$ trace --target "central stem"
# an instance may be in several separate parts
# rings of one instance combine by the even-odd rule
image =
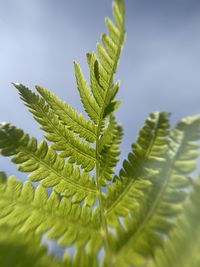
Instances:
[[[100,169],[99,150],[99,142],[101,123],[101,119],[100,122],[98,126],[97,136],[96,143],[96,176],[98,195],[98,199],[100,212],[101,230],[101,234],[103,237],[105,249],[105,256],[106,254],[105,260],[106,266],[108,266],[112,267],[112,255],[110,247],[108,235],[108,231],[107,220],[106,220],[104,207],[102,195],[101,186],[101,176]]]
[[[100,157],[99,144],[101,132],[102,123],[104,119],[104,113],[106,106],[106,101],[113,84],[113,78],[116,71],[117,66],[121,51],[121,49],[124,39],[124,24],[120,30],[120,36],[117,51],[115,55],[115,59],[113,59],[114,63],[110,72],[110,75],[107,88],[106,88],[102,106],[101,109],[97,131],[96,138],[96,178],[98,194],[98,198],[100,211],[101,231],[103,231],[101,233],[103,237],[105,249],[105,266],[108,267],[114,267],[114,256],[112,252],[109,240],[109,235],[107,221],[105,213],[104,205],[103,200],[101,188],[101,180],[100,161]]]

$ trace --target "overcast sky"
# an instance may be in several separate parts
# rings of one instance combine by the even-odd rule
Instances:
[[[16,91],[9,83],[18,81],[34,89],[34,84],[39,84],[53,91],[80,111],[82,111],[75,83],[72,60],[78,60],[87,74],[85,52],[94,50],[100,35],[105,30],[104,17],[111,14],[111,0],[61,0],[57,1],[51,0],[0,0],[0,92],[0,121],[6,121],[11,122],[35,136],[40,140],[42,139],[42,131],[38,130],[38,126],[19,98]],[[119,121],[124,125],[125,135],[121,146],[123,159],[130,149],[130,145],[135,139],[138,131],[149,112],[157,110],[171,111],[173,124],[183,116],[200,112],[200,23],[200,0],[126,0],[126,22],[127,38],[117,75],[121,82],[121,87],[119,96],[122,100],[122,104],[117,114]],[[7,174],[17,174],[15,166],[9,163],[9,159],[0,159],[0,170],[6,170]]]

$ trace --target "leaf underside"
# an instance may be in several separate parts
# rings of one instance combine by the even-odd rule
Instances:
[[[113,0],[113,20],[106,18],[107,33],[102,34],[101,43],[97,43],[96,52],[88,52],[86,56],[89,69],[89,83],[85,78],[78,62],[73,62],[77,86],[84,109],[84,114],[80,113],[53,93],[41,86],[36,86],[37,93],[19,83],[13,83],[19,93],[20,97],[44,132],[44,140],[39,142],[21,129],[7,123],[0,123],[0,152],[2,156],[11,157],[13,163],[17,164],[18,170],[27,173],[28,181],[23,183],[13,176],[8,177],[0,170],[0,266],[9,267],[65,267],[128,267],[200,267],[199,251],[200,241],[199,229],[200,221],[199,205],[200,177],[194,178],[199,153],[200,119],[199,115],[183,118],[174,128],[170,127],[168,112],[153,112],[147,118],[126,160],[124,160],[119,174],[114,174],[119,159],[121,142],[123,131],[114,114],[121,102],[115,98],[121,84],[114,80],[125,37],[125,28],[124,24],[125,14],[123,0]],[[55,257],[49,252],[43,243],[44,236],[49,241],[54,240],[63,253],[62,257]]]

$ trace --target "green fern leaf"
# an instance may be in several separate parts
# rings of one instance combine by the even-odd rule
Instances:
[[[85,110],[89,116],[94,122],[96,124],[98,124],[100,110],[93,96],[90,91],[90,89],[82,73],[82,71],[78,63],[74,62],[75,75],[76,77],[77,83],[77,87],[79,91],[82,103],[83,103]]]
[[[111,116],[110,120],[101,137],[99,143],[100,163],[100,171],[101,175],[100,179],[101,185],[105,186],[106,184],[106,180],[111,181],[113,177],[114,169],[116,166],[118,161],[118,157],[120,153],[119,146],[122,136],[122,128],[116,122],[115,118]]]
[[[60,99],[54,94],[44,88],[40,86],[36,86],[36,89],[50,106],[53,111],[57,114],[59,118],[68,128],[69,129],[76,133],[81,137],[86,139],[89,142],[95,142],[96,138],[96,133],[97,129],[95,125],[92,121],[87,120],[82,114],[78,114],[76,110],[74,109],[68,104]]]
[[[188,267],[188,266],[195,267],[200,267],[200,257],[199,253],[200,241],[200,215],[199,211],[200,201],[199,194],[200,196],[200,177],[198,177],[198,180],[194,182],[192,192],[190,193],[190,197],[185,206],[183,214],[177,219],[176,228],[172,232],[169,237],[165,242],[163,248],[157,251],[155,259],[150,262],[145,266],[152,267]]]
[[[5,172],[0,172],[0,264],[4,267],[43,267],[47,266],[64,267],[128,267],[169,267],[199,267],[200,261],[198,250],[200,243],[199,226],[200,218],[199,211],[200,177],[196,180],[191,177],[196,168],[199,152],[200,126],[200,115],[183,118],[172,130],[169,125],[169,114],[165,112],[154,112],[148,117],[123,165],[118,176],[114,174],[120,152],[119,147],[122,136],[122,128],[116,120],[114,113],[121,102],[115,99],[121,84],[114,78],[125,38],[124,20],[125,16],[123,0],[113,0],[113,20],[106,18],[107,33],[102,33],[101,42],[96,44],[96,52],[86,53],[90,76],[90,82],[86,80],[78,63],[74,63],[76,81],[81,100],[88,119],[54,94],[40,86],[36,86],[37,94],[20,84],[14,84],[26,106],[45,132],[45,137],[49,143],[44,140],[39,143],[22,130],[6,123],[0,123],[0,152],[2,156],[12,157],[12,161],[17,164],[19,171],[28,172],[29,182],[22,183],[12,176],[7,179]],[[42,244],[45,233],[47,240],[54,240],[64,251],[64,255],[59,259],[50,256]]]
[[[167,128],[168,124],[165,117],[160,120],[161,124],[157,123],[158,130],[156,136],[153,137],[154,143],[150,138],[152,134],[146,125],[140,133],[137,144],[133,148],[134,154],[129,154],[129,161],[124,161],[124,169],[121,173],[121,180],[116,178],[116,182],[113,184],[115,196],[114,201],[112,200],[107,210],[107,215],[111,222],[116,224],[115,213],[125,217],[123,223],[123,227],[120,223],[116,231],[119,237],[116,246],[116,261],[121,266],[125,266],[129,263],[135,266],[142,266],[146,260],[145,259],[154,253],[156,247],[162,244],[164,235],[168,233],[174,225],[174,221],[170,218],[176,217],[182,209],[182,204],[187,194],[182,188],[190,185],[190,180],[187,176],[194,171],[195,166],[194,162],[198,155],[198,146],[196,142],[200,137],[200,117],[194,117],[183,119],[171,133],[168,142],[169,151],[166,146]],[[145,181],[153,184],[143,195],[147,185]],[[155,127],[155,121],[150,121],[149,124]],[[129,176],[132,183],[126,181]],[[137,161],[143,159],[142,164]],[[142,183],[139,182],[142,177]],[[121,190],[117,191],[118,187]]]
[[[20,84],[14,84],[19,91],[22,99],[33,114],[35,119],[40,123],[43,130],[47,132],[45,136],[48,140],[53,142],[52,148],[56,150],[61,151],[60,156],[65,157],[69,157],[71,162],[75,162],[81,165],[81,167],[89,171],[95,167],[95,150],[89,144],[85,142],[80,140],[76,135],[60,122],[58,118],[55,114],[53,110],[51,110],[44,100],[24,86]]]
[[[97,267],[99,266],[97,258],[92,254],[88,253],[85,252],[85,248],[83,247],[79,247],[78,249],[77,247],[76,253],[75,251],[73,258],[71,255],[67,254],[66,253],[67,260],[65,260],[66,264],[67,267],[84,267],[88,266],[93,267]]]
[[[144,186],[145,191],[151,184],[149,177],[149,175],[152,176],[151,171],[149,168],[149,163],[152,158],[152,154],[154,155],[157,151],[153,148],[156,147],[158,143],[162,145],[162,149],[157,156],[159,159],[163,156],[166,151],[166,137],[168,134],[168,113],[152,113],[146,121],[144,127],[140,132],[136,143],[132,147],[133,152],[128,155],[128,160],[125,160],[123,164],[124,168],[120,172],[119,177],[115,177],[112,185],[108,186],[107,197],[105,200],[106,210],[106,214],[111,224],[112,220],[115,222],[117,222],[114,215],[125,216],[131,211],[131,206],[135,209],[135,204],[133,201],[132,196],[134,195],[140,199],[144,194],[141,190]],[[159,168],[158,170],[154,168],[153,175],[159,173]],[[140,179],[145,176],[147,179]],[[138,189],[142,192],[137,193]]]
[[[104,94],[102,86],[97,82],[96,76],[98,75],[97,70],[98,66],[97,65],[98,59],[95,53],[89,54],[91,53],[87,53],[87,60],[89,68],[90,69],[95,71],[90,71],[90,85],[92,93],[98,105],[98,107],[101,107],[103,105],[104,99]]]
[[[2,183],[6,182],[7,178],[7,177],[5,173],[0,171],[0,183]]]
[[[64,267],[64,263],[59,260],[55,260],[54,258],[47,254],[47,249],[43,246],[42,246],[40,242],[40,238],[30,234],[25,234],[19,233],[18,229],[14,229],[6,225],[0,226],[0,266],[9,267],[19,267],[17,266],[24,267],[47,267],[45,266],[54,267]],[[21,261],[23,257],[23,262]],[[9,240],[8,238],[9,235]]]
[[[121,51],[124,40],[124,10],[123,6],[122,1],[116,1],[113,5],[113,13],[116,25],[108,18],[105,20],[110,22],[107,24],[108,34],[103,34],[101,39],[104,47],[99,43],[97,45],[97,50],[98,58],[93,52],[92,54],[88,53],[87,55],[87,59],[90,71],[91,92],[84,78],[79,65],[75,62],[75,71],[79,92],[86,111],[91,118],[97,125],[101,125],[102,119],[108,115],[116,109],[116,104],[113,99],[117,92],[119,87],[119,83],[113,84],[113,78],[115,74]],[[118,33],[117,37],[114,33],[116,32]]]
[[[35,233],[41,235],[48,231],[47,238],[58,240],[58,242],[61,246],[72,245],[70,244],[85,245],[90,241],[89,245],[93,247],[93,243],[97,240],[102,241],[99,229],[99,221],[97,213],[92,213],[89,207],[71,203],[67,198],[63,197],[60,199],[58,194],[52,192],[49,197],[46,189],[40,185],[35,189],[30,182],[26,182],[23,184],[15,179],[15,177],[9,177],[8,182],[0,185],[0,225],[4,225],[5,223],[11,227],[19,227],[19,232],[26,233]]]
[[[21,130],[7,124],[0,127],[0,144],[1,154],[5,156],[10,156],[14,155],[13,160],[14,163],[19,164],[18,169],[23,172],[32,172],[29,175],[30,180],[34,182],[39,181],[46,187],[53,187],[56,192],[66,196],[72,196],[72,202],[81,202],[84,198],[86,204],[92,206],[96,198],[96,188],[94,178],[90,177],[88,173],[84,171],[81,174],[78,167],[74,167],[70,162],[66,161],[50,147],[49,148],[45,140],[38,144],[36,138],[31,138]]]

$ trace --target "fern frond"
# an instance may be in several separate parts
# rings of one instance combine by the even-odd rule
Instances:
[[[104,118],[112,112],[113,112],[116,107],[116,103],[114,99],[119,87],[119,83],[114,84],[113,79],[115,74],[121,51],[124,40],[124,12],[123,1],[115,1],[113,5],[113,13],[115,21],[115,25],[109,18],[106,19],[106,23],[108,30],[108,34],[103,34],[101,39],[103,44],[97,43],[97,57],[95,53],[90,54],[89,52],[87,55],[87,59],[90,71],[90,77],[91,91],[84,77],[80,68],[79,64],[75,62],[75,73],[77,81],[77,85],[79,90],[82,101],[86,111],[93,121],[98,125],[100,125],[103,118]]]
[[[102,33],[101,42],[96,44],[96,52],[87,53],[87,61],[91,80],[87,82],[78,63],[74,61],[74,66],[77,85],[83,106],[89,118],[85,117],[48,90],[36,85],[37,94],[20,84],[14,84],[26,106],[45,132],[45,136],[49,143],[44,140],[40,142],[12,125],[0,123],[0,155],[11,156],[13,162],[17,164],[20,171],[29,173],[30,182],[22,183],[13,176],[7,178],[6,174],[0,171],[0,265],[8,267],[43,267],[47,266],[58,267],[125,267],[129,266],[140,267],[199,267],[200,263],[199,249],[200,243],[200,216],[199,212],[200,176],[196,179],[192,178],[199,154],[200,124],[200,115],[183,118],[174,128],[170,129],[168,112],[154,112],[146,119],[144,127],[139,132],[138,137],[122,167],[118,176],[113,174],[118,161],[120,144],[122,136],[122,127],[117,123],[114,114],[120,103],[116,98],[120,85],[114,78],[125,37],[124,20],[125,15],[123,0],[113,0],[113,20],[106,18],[107,33]],[[57,260],[50,256],[41,244],[45,234],[48,239],[55,240],[64,251],[64,256]],[[18,254],[22,253],[23,258],[19,260]],[[106,185],[106,190],[101,188]]]
[[[75,162],[83,168],[88,171],[92,170],[95,166],[96,159],[95,150],[90,144],[80,140],[78,136],[73,133],[73,131],[69,130],[67,126],[63,125],[59,120],[57,115],[50,108],[45,102],[43,98],[40,97],[24,86],[20,84],[13,84],[18,90],[20,94],[22,99],[25,103],[29,110],[29,111],[33,113],[35,119],[40,123],[43,130],[47,132],[45,136],[49,141],[53,142],[52,148],[58,151],[61,151],[60,156],[65,157],[69,157],[71,162]]]
[[[7,178],[7,177],[5,173],[0,171],[0,183],[2,183],[6,182]]]
[[[78,167],[74,167],[70,162],[65,160],[43,141],[38,145],[36,138],[31,138],[21,130],[7,124],[0,126],[0,144],[1,154],[5,156],[14,156],[12,160],[14,163],[19,164],[18,169],[23,172],[32,172],[29,175],[30,180],[34,182],[39,181],[46,187],[53,187],[56,192],[65,196],[71,196],[73,202],[81,202],[83,199],[87,205],[93,205],[96,198],[96,187],[94,178],[84,171],[81,173]]]
[[[198,177],[198,180],[194,182],[192,190],[190,197],[185,205],[183,214],[179,217],[176,224],[176,228],[172,231],[168,239],[166,240],[162,249],[158,250],[155,256],[155,259],[150,262],[147,266],[150,267],[189,267],[187,266],[196,267],[200,267],[200,257],[199,253],[200,243],[200,212],[199,214],[200,200],[199,196],[200,194],[200,177]]]
[[[0,184],[0,225],[6,224],[11,227],[18,227],[20,233],[35,233],[41,236],[43,234],[48,231],[47,238],[58,240],[58,242],[61,246],[65,246],[74,244],[78,246],[86,244],[90,242],[90,246],[98,240],[98,244],[101,245],[101,237],[99,229],[99,217],[97,212],[92,213],[89,207],[71,203],[69,199],[65,197],[60,198],[58,194],[53,191],[49,197],[47,191],[41,184],[35,189],[30,182],[26,182],[23,184],[15,179],[15,177],[9,177],[7,184]]]
[[[110,116],[109,120],[105,128],[104,128],[102,136],[100,137],[99,144],[99,151],[101,154],[101,151],[107,147],[109,147],[112,143],[112,141],[114,137],[116,134],[117,123],[115,118],[114,116]]]
[[[134,264],[134,266],[142,266],[145,260],[148,256],[153,255],[156,247],[162,244],[164,237],[174,226],[174,219],[182,209],[182,204],[187,194],[182,188],[190,185],[190,180],[187,176],[195,170],[195,160],[198,155],[198,146],[196,141],[200,138],[200,117],[190,117],[182,120],[171,133],[168,141],[169,153],[166,145],[167,129],[167,120],[162,118],[162,124],[157,129],[157,138],[153,138],[154,142],[150,141],[151,145],[148,147],[149,139],[152,134],[147,127],[143,128],[138,139],[138,143],[133,148],[133,154],[129,154],[129,161],[124,162],[124,169],[121,173],[122,181],[118,179],[117,181],[123,189],[121,195],[119,192],[115,202],[119,208],[117,213],[123,216],[128,213],[123,222],[123,227],[120,223],[117,227],[116,261],[123,266],[127,266],[124,264]],[[144,196],[145,182],[147,180],[153,185]],[[127,188],[127,177],[132,177],[136,182],[131,187],[128,183],[128,191]],[[142,165],[137,161],[143,159]],[[139,183],[142,177],[142,184]],[[137,169],[136,166],[142,166]]]
[[[75,75],[77,83],[77,87],[79,91],[82,103],[83,103],[84,108],[88,115],[94,122],[96,124],[98,124],[99,118],[100,110],[92,94],[91,95],[90,89],[84,77],[81,69],[79,64],[75,62],[74,61],[74,65]]]
[[[5,267],[18,267],[16,266],[25,267],[47,267],[45,266],[54,267],[64,267],[64,263],[59,260],[56,260],[48,254],[44,246],[41,245],[40,238],[33,235],[19,233],[17,229],[14,229],[6,225],[0,226],[0,266]]]
[[[60,99],[54,94],[51,92],[40,86],[36,86],[37,90],[40,94],[50,106],[53,111],[57,114],[59,118],[67,127],[69,129],[76,133],[81,137],[86,139],[89,142],[95,142],[96,140],[96,134],[97,128],[93,122],[88,120],[80,113],[80,114],[73,108],[68,104]]]
[[[102,89],[102,88],[99,83],[97,83],[96,77],[97,73],[96,71],[97,67],[97,63],[98,59],[94,52],[92,54],[88,52],[86,55],[87,57],[87,61],[89,68],[90,69],[94,69],[94,71],[90,71],[90,85],[92,93],[98,105],[98,107],[100,107],[102,106],[104,101],[103,96],[104,95]]]
[[[102,227],[102,231],[104,236],[104,244],[107,250],[110,251],[108,240],[107,222],[104,214],[103,197],[101,190],[101,185],[105,185],[107,180],[111,180],[112,178],[113,168],[116,164],[119,152],[118,150],[118,146],[121,139],[121,130],[119,127],[115,129],[116,132],[112,138],[113,144],[106,148],[104,141],[108,142],[107,138],[103,138],[106,136],[106,119],[115,111],[119,104],[119,102],[114,99],[119,87],[119,82],[114,83],[114,75],[116,71],[124,40],[125,33],[124,28],[124,6],[122,0],[118,0],[113,2],[113,13],[115,21],[115,25],[112,21],[112,26],[107,22],[108,34],[102,35],[102,43],[106,42],[105,35],[111,38],[113,44],[112,49],[105,49],[108,48],[107,42],[105,46],[97,43],[97,55],[94,53],[87,53],[87,60],[90,72],[90,88],[85,79],[78,63],[74,62],[75,73],[77,85],[84,108],[88,115],[97,126],[96,143],[96,178],[98,193],[98,199],[100,211],[100,215]],[[116,37],[115,32],[120,33]],[[109,18],[105,21],[111,21]]]
[[[118,157],[120,153],[119,148],[123,134],[122,127],[117,124],[115,119],[112,115],[109,122],[107,126],[103,132],[103,134],[100,139],[99,143],[100,163],[100,175],[101,173],[100,179],[101,185],[105,186],[106,184],[106,180],[111,181],[113,177],[114,169],[115,168],[118,161]]]
[[[141,190],[144,186],[144,190],[150,186],[151,182],[149,178],[159,172],[159,166],[154,166],[154,170],[149,168],[149,162],[153,161],[155,154],[159,163],[163,156],[166,151],[166,138],[168,134],[168,114],[155,112],[151,114],[147,119],[143,128],[139,133],[136,144],[132,145],[132,152],[128,154],[128,159],[123,162],[123,168],[120,172],[119,177],[115,177],[112,185],[108,186],[107,192],[107,196],[105,200],[106,210],[106,215],[109,223],[116,222],[117,224],[116,216],[125,216],[129,213],[132,208],[135,209],[135,204],[133,200],[133,196],[140,198],[145,194]],[[158,153],[156,149],[159,143],[161,149]]]
[[[96,255],[89,253],[87,253],[84,246],[81,246],[77,248],[73,256],[68,253],[65,257],[65,266],[68,267],[99,267],[98,259],[97,259]]]

